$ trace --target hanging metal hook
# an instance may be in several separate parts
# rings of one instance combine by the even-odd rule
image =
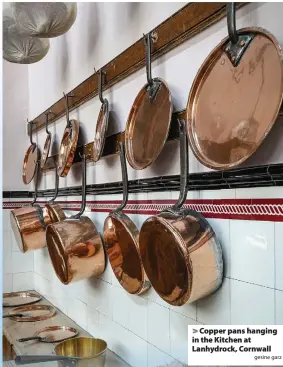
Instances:
[[[37,199],[38,187],[39,171],[39,161],[37,161],[36,166],[35,181],[34,198],[32,202],[31,201],[31,205],[32,207],[35,203]]]
[[[48,118],[49,114],[52,114],[52,112],[50,111],[46,112],[45,113],[46,118],[45,123],[45,128],[46,132],[50,137],[51,135],[51,134],[49,130],[48,129],[48,121],[49,123]]]
[[[102,71],[102,69],[99,70],[98,81],[98,90],[99,98],[102,104],[104,104],[106,100],[106,99],[103,98],[102,87],[102,81],[103,75],[105,79],[106,72]]]
[[[55,185],[54,196],[47,202],[49,203],[53,203],[57,197],[58,196],[59,186],[59,178],[57,166],[55,162],[54,161],[55,165]]]
[[[151,35],[149,32],[146,36],[145,34],[144,37],[146,48],[146,67],[147,81],[149,86],[151,87],[153,84],[152,74],[151,61]]]
[[[64,98],[65,96],[66,111],[66,115],[67,125],[66,125],[69,129],[71,126],[71,125],[69,117],[69,103],[68,98],[73,97],[75,96],[71,93],[66,95],[63,91]]]
[[[85,153],[81,154],[80,152],[79,155],[82,160],[82,199],[81,208],[79,212],[73,216],[70,217],[73,219],[78,219],[81,217],[85,210],[86,204],[86,157]]]
[[[126,205],[128,201],[128,179],[127,166],[125,154],[125,147],[123,142],[121,142],[119,143],[120,151],[120,160],[122,173],[123,191],[123,198],[122,202],[114,211],[114,212],[118,212],[122,210]]]
[[[229,37],[232,43],[235,44],[237,43],[239,38],[238,34],[236,30],[236,15],[235,2],[230,2],[232,3],[227,3],[227,21],[228,31]]]
[[[29,125],[28,124],[29,128],[30,144],[35,147],[37,145],[35,144],[37,143],[33,142],[32,137],[32,129],[33,121],[28,121],[28,118],[27,121]]]

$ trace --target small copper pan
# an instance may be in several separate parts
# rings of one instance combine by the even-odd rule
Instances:
[[[261,28],[246,28],[236,31],[235,20],[235,3],[228,3],[228,28],[229,34],[210,54],[202,65],[196,76],[190,91],[187,107],[187,130],[191,147],[197,159],[206,166],[218,170],[228,169],[237,166],[246,160],[257,150],[271,129],[275,122],[279,112],[283,96],[283,58],[282,51],[277,40],[268,32]]]
[[[29,122],[30,143],[31,144],[27,151],[26,151],[23,164],[22,177],[24,184],[29,184],[32,180],[35,174],[36,170],[36,166],[40,155],[39,150],[36,144],[32,140],[32,126],[33,122]]]
[[[180,150],[181,172],[181,189],[178,201],[173,207],[155,216],[148,218],[142,226],[139,241],[141,256],[146,273],[153,287],[163,300],[172,305],[179,306],[195,301],[216,291],[221,286],[223,275],[223,264],[221,247],[212,228],[201,214],[188,208],[182,210],[181,208],[186,199],[187,189],[188,163],[188,151],[185,121],[180,121]]]
[[[105,253],[100,235],[91,219],[83,215],[86,204],[86,158],[83,154],[83,171],[82,194],[82,204],[80,212],[66,220],[48,225],[46,232],[46,238],[49,254],[55,271],[57,276],[63,284],[69,284],[70,282],[89,278],[93,276],[99,276],[105,271]]]
[[[59,151],[58,168],[58,173],[60,177],[64,177],[68,174],[74,159],[76,149],[79,135],[79,125],[78,121],[69,119],[69,113],[68,98],[73,96],[65,94],[66,102],[66,111],[67,123],[61,142]]]
[[[108,125],[109,115],[109,104],[107,99],[102,97],[102,74],[106,74],[101,70],[100,69],[99,75],[99,79],[98,88],[99,96],[101,103],[102,103],[97,122],[96,127],[94,142],[93,149],[93,160],[96,162],[100,159],[103,152]]]
[[[78,335],[78,331],[74,328],[65,326],[48,326],[38,331],[32,336],[18,339],[18,342],[36,341],[40,342],[49,343],[56,343],[69,339],[73,338]]]
[[[140,170],[145,168],[152,164],[157,158],[161,152],[167,139],[169,131],[172,113],[172,107],[171,94],[167,86],[163,80],[159,78],[152,79],[151,74],[151,37],[149,33],[146,37],[146,66],[148,83],[141,89],[134,102],[130,112],[126,126],[125,135],[125,144],[127,160],[134,169]]]
[[[125,156],[124,143],[120,142],[120,155],[122,172],[123,186],[123,201],[119,207],[116,210],[109,214],[104,223],[104,241],[109,260],[115,275],[123,288],[128,292],[132,294],[140,294],[144,292],[151,286],[145,273],[140,256],[139,245],[139,232],[133,221],[121,211],[126,206],[128,199],[128,190],[127,167]]]
[[[56,310],[53,306],[45,305],[24,305],[26,306],[18,307],[9,312],[9,318],[15,321],[24,322],[30,322],[41,321],[46,320],[52,317],[56,314]]]

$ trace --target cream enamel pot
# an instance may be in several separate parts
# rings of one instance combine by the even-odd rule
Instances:
[[[83,155],[82,203],[79,213],[63,221],[48,225],[46,232],[46,240],[49,253],[56,274],[63,284],[68,284],[75,281],[89,278],[93,276],[98,276],[104,272],[106,263],[104,249],[100,235],[91,219],[86,216],[81,216],[84,212],[86,204],[86,157]]]

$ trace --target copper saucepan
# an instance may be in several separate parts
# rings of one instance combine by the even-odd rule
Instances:
[[[227,3],[228,36],[210,53],[200,68],[191,87],[187,107],[187,129],[190,145],[197,159],[204,165],[213,169],[220,170],[231,168],[239,165],[245,161],[256,151],[268,134],[276,121],[283,100],[283,55],[281,47],[273,35],[264,29],[255,27],[236,30],[235,11],[235,3]]]
[[[146,61],[147,83],[140,91],[137,96],[130,111],[125,132],[125,144],[127,160],[132,167],[139,170],[144,169],[153,163],[157,158],[161,152],[167,139],[171,122],[172,110],[172,105],[171,94],[165,82],[159,78],[152,78],[151,71],[151,33],[145,36],[146,46]]]
[[[73,281],[81,280],[102,274],[105,269],[105,255],[101,237],[94,224],[88,217],[82,215],[84,212],[86,204],[86,158],[83,154],[82,161],[83,165],[82,184],[82,203],[81,210],[75,215],[63,221],[48,225],[46,232],[46,238],[49,254],[55,271],[58,277],[63,284],[68,284]]]
[[[180,209],[185,201],[187,193],[188,159],[188,151],[185,121],[181,120],[179,124],[180,137],[181,185],[180,195],[178,201],[173,207],[147,219],[140,230],[140,244],[141,257],[148,277],[153,287],[163,300],[172,305],[179,306],[192,302],[212,293],[221,286],[223,275],[223,263],[221,247],[211,226],[201,214],[191,209]]]
[[[56,355],[22,355],[16,356],[15,361],[16,365],[23,365],[27,364],[48,362],[54,361],[58,361],[58,365],[62,367],[105,367],[107,344],[104,340],[100,339],[92,338],[81,337],[68,340],[58,344],[55,348]]]
[[[24,184],[29,184],[32,180],[36,172],[36,166],[39,159],[40,153],[38,148],[36,144],[32,140],[32,126],[33,122],[30,121],[28,127],[29,125],[30,142],[30,146],[26,152],[25,155],[23,164],[22,177]]]
[[[150,282],[149,282],[143,267],[140,255],[139,246],[139,232],[133,221],[121,211],[127,205],[128,195],[127,164],[125,157],[124,143],[120,142],[120,156],[122,172],[123,188],[123,201],[116,210],[109,214],[104,223],[104,241],[109,260],[116,277],[124,289],[131,294],[140,294],[146,291],[150,286]]]

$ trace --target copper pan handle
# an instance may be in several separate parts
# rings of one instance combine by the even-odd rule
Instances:
[[[227,3],[227,24],[229,37],[232,43],[235,44],[238,42],[238,37],[239,39],[236,29],[236,15],[235,2],[231,2]]]
[[[54,196],[47,202],[49,203],[53,203],[57,197],[58,196],[59,186],[59,180],[58,169],[55,161],[54,160],[55,166],[55,183]]]
[[[123,198],[122,202],[114,211],[114,212],[118,212],[122,210],[126,205],[128,201],[128,179],[127,166],[125,154],[125,147],[123,142],[121,142],[119,143],[120,151],[120,160],[122,173],[123,193]]]
[[[18,339],[18,342],[24,342],[34,340],[42,341],[40,340],[45,339],[39,336],[31,336],[33,337],[22,338]]]
[[[73,362],[77,361],[77,359],[63,356],[57,355],[20,355],[15,357],[15,364],[17,365],[21,365],[37,363],[43,362],[56,361],[65,361],[63,360],[69,361],[73,361]]]

